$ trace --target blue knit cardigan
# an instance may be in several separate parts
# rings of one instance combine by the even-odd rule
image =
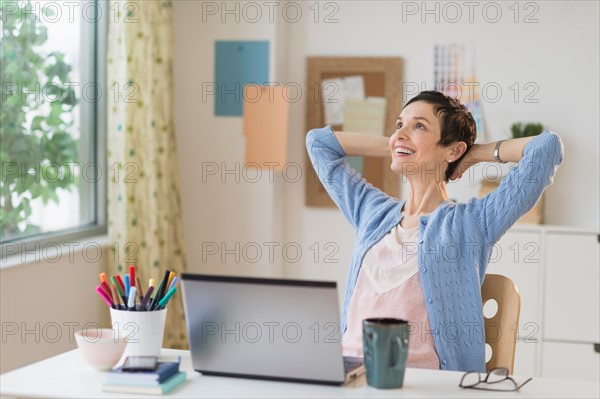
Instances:
[[[554,175],[563,158],[563,147],[560,138],[553,132],[546,130],[526,145],[523,158],[502,181],[498,188],[483,198],[473,198],[466,203],[443,202],[430,215],[420,217],[418,258],[420,278],[431,330],[417,333],[410,339],[420,339],[421,334],[432,334],[441,369],[485,372],[484,327],[481,290],[492,247],[513,224],[533,207],[545,188],[551,184]],[[405,202],[390,196],[370,184],[345,161],[345,153],[331,128],[326,127],[309,131],[306,138],[307,151],[318,177],[333,200],[356,232],[356,244],[353,251],[344,299],[340,332],[345,333],[349,305],[365,253],[402,219],[401,211]]]

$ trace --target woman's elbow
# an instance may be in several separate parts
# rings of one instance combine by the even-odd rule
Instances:
[[[562,164],[564,157],[564,147],[563,142],[559,135],[553,132],[553,135],[555,147],[555,154],[557,154],[558,158],[558,165]]]
[[[314,140],[314,128],[306,133],[305,140],[305,144],[307,148],[307,150],[310,146],[310,145]]]
[[[549,153],[554,155],[553,159],[554,158],[556,166],[562,164],[564,157],[564,147],[563,142],[559,135],[555,132],[547,129],[545,132],[549,133],[550,142],[549,149],[550,149]]]

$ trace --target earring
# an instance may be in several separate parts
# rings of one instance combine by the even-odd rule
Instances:
[[[449,163],[453,162],[453,161],[449,159],[448,161]]]

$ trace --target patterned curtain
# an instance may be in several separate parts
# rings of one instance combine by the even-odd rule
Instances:
[[[110,177],[108,191],[108,227],[112,253],[107,272],[109,276],[128,272],[130,264],[134,264],[145,291],[149,278],[154,278],[157,286],[167,269],[176,272],[179,277],[186,268],[185,251],[182,227],[178,167],[173,119],[172,34],[172,2],[156,0],[136,2],[135,9],[122,0],[118,2],[119,13],[109,22],[107,81],[109,87],[108,116],[108,161]],[[180,289],[169,303],[164,343],[164,347],[186,349],[187,345],[185,322]],[[112,2],[111,8],[116,10],[117,4]]]

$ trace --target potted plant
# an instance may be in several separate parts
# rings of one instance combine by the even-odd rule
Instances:
[[[544,130],[544,126],[539,123],[523,123],[520,122],[511,124],[512,139],[535,136],[542,133]],[[544,193],[531,210],[517,221],[517,223],[539,224],[543,224],[543,213]],[[483,180],[480,191],[480,197],[484,196],[495,189],[499,186],[499,181],[491,181]]]
[[[539,123],[530,123],[524,124],[519,122],[512,124],[511,129],[512,134],[513,138],[517,138],[534,136],[543,133],[544,129],[543,125]]]

